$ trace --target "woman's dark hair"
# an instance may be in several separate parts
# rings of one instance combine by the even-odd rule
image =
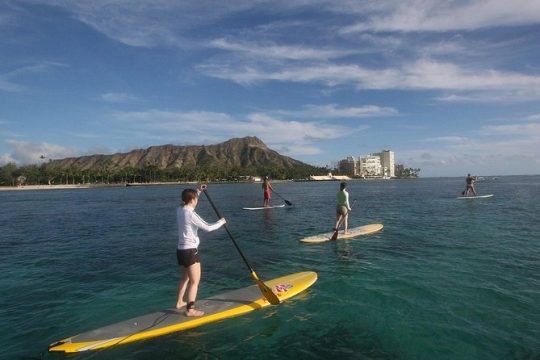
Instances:
[[[194,189],[184,189],[181,196],[183,203],[184,201],[184,205],[187,204],[193,200],[193,199],[198,198],[198,195],[196,190]]]
[[[346,182],[342,182],[340,185],[340,189],[341,191],[345,189],[347,185]]]

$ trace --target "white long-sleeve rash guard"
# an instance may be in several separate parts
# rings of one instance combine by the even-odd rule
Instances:
[[[177,210],[177,218],[179,238],[178,245],[179,250],[198,248],[200,241],[197,232],[199,228],[208,232],[216,230],[224,224],[219,221],[210,225],[206,222],[190,207],[180,206]]]

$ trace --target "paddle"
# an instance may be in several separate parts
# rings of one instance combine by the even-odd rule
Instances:
[[[273,305],[276,305],[280,303],[280,300],[265,283],[261,281],[255,272],[249,264],[247,260],[240,249],[231,233],[228,228],[226,224],[224,226],[227,233],[246,265],[250,271],[252,276],[256,282],[265,298]],[[222,218],[218,210],[211,199],[206,189],[205,188],[204,192],[213,209],[218,217],[218,218]]]
[[[274,190],[272,188],[272,191],[282,199],[288,206],[292,206],[292,203],[289,201],[285,199],[278,193]]]
[[[339,228],[339,227],[343,222],[345,220],[345,216],[343,216],[341,220],[338,223],[334,233],[331,238],[331,241],[336,241],[338,236]],[[355,198],[352,205],[355,205],[356,200]],[[351,210],[346,214],[348,215],[349,214]],[[352,209],[352,207],[351,205],[351,209]]]

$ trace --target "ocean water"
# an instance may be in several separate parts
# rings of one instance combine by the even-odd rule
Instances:
[[[479,194],[495,193],[494,199],[456,200],[464,185],[464,178],[439,178],[381,181],[350,181],[348,189],[355,202],[350,218],[350,226],[384,223],[383,232],[355,239],[319,244],[299,244],[300,238],[328,231],[333,227],[335,194],[338,182],[306,182],[274,183],[275,189],[295,206],[251,213],[241,207],[261,205],[262,192],[259,184],[211,184],[208,190],[254,270],[263,280],[305,270],[317,271],[320,279],[304,293],[280,305],[187,331],[79,355],[45,354],[46,359],[316,359],[540,359],[540,176],[511,176],[477,182]],[[54,341],[102,326],[173,306],[179,273],[175,255],[177,236],[175,213],[183,186],[141,187],[42,191],[0,192],[0,359],[36,358]],[[250,274],[223,229],[212,233],[200,232],[203,274],[199,299],[253,284]],[[216,216],[203,196],[196,210],[210,222]],[[282,203],[275,194],[272,203]]]

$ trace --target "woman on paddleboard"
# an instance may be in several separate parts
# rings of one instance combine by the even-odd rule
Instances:
[[[222,218],[215,223],[209,224],[202,219],[195,211],[199,198],[199,194],[208,187],[204,184],[199,187],[199,190],[191,189],[185,189],[182,193],[182,198],[183,204],[177,210],[177,216],[179,239],[177,249],[177,260],[179,265],[184,267],[184,273],[179,283],[178,290],[176,308],[180,309],[185,306],[186,308],[185,315],[192,317],[203,316],[204,312],[194,308],[196,297],[201,276],[201,266],[198,252],[198,248],[200,241],[197,233],[199,228],[208,232],[216,230],[225,224],[226,220]],[[184,296],[187,290],[187,302],[184,301]]]
[[[351,209],[349,202],[349,195],[346,189],[346,183],[342,182],[340,185],[340,189],[337,194],[336,218],[336,222],[333,230],[337,232],[341,221],[343,222],[344,226],[344,233],[347,234],[348,232],[348,220],[349,212]]]
[[[263,207],[268,207],[269,205],[269,201],[271,197],[271,191],[273,191],[273,189],[268,178],[268,176],[265,176],[264,179],[262,186],[264,194],[264,198]]]

